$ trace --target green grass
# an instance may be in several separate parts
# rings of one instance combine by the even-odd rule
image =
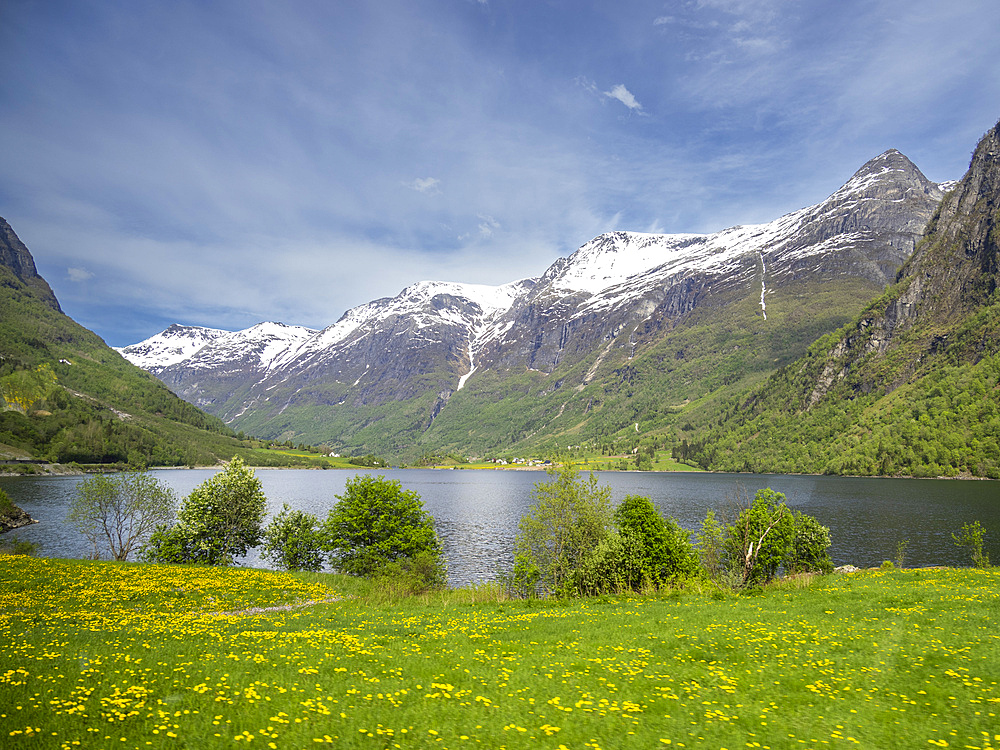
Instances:
[[[877,571],[788,583],[749,597],[693,592],[553,602],[500,602],[491,587],[379,601],[370,585],[333,576],[0,557],[0,630],[5,647],[0,655],[0,731],[5,747],[213,747],[302,748],[326,743],[347,748],[434,748],[799,747],[999,747],[1000,569]],[[299,601],[321,602],[282,611],[246,612],[252,606],[277,606]],[[345,592],[352,598],[322,601]]]

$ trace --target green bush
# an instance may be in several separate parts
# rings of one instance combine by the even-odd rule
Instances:
[[[716,517],[714,510],[709,509],[699,532],[696,536],[698,547],[697,552],[701,568],[705,575],[713,581],[720,582],[732,568],[726,557],[726,550],[725,546],[726,530],[724,525],[720,523]]]
[[[440,542],[435,531],[432,518],[425,512],[419,495],[415,492],[402,489],[400,483],[381,476],[359,475],[347,481],[345,492],[330,511],[322,526],[331,566],[342,572],[359,576],[374,576],[391,563],[410,564],[410,570],[444,570],[444,564]],[[413,561],[422,553],[435,558],[437,563],[429,567],[423,563],[404,563],[405,559]],[[428,583],[437,581],[436,572]]]
[[[829,553],[831,542],[829,529],[821,524],[813,517],[796,511],[793,515],[794,523],[793,535],[784,564],[785,571],[792,574],[810,572],[828,574],[833,572],[833,563]]]
[[[319,571],[322,567],[326,542],[320,530],[320,524],[315,515],[298,510],[293,510],[285,503],[281,511],[264,530],[262,556],[281,569]]]
[[[373,577],[376,585],[391,595],[416,595],[443,588],[447,585],[447,574],[442,555],[434,551],[424,550],[411,557],[401,558],[386,564],[377,570]]]
[[[674,519],[665,519],[661,516],[648,498],[630,495],[615,509],[614,520],[620,534],[634,537],[637,543],[638,571],[626,581],[629,588],[638,589],[647,580],[656,584],[687,579],[697,574],[697,559],[687,531],[683,530]]]
[[[501,572],[498,577],[501,585],[508,596],[521,599],[532,598],[538,593],[538,584],[541,573],[534,559],[521,552],[516,552],[512,569],[508,572]]]
[[[12,537],[0,540],[0,554],[35,556],[38,554],[38,549],[36,544],[28,540],[22,539],[15,535]]]
[[[215,475],[196,487],[184,501],[178,515],[178,523],[170,528],[162,525],[158,527],[143,550],[144,559],[153,562],[192,563],[210,565],[232,565],[236,557],[244,555],[261,541],[261,527],[266,509],[266,500],[260,481],[239,457],[234,457],[222,472]]]
[[[652,585],[652,581],[642,562],[643,549],[641,540],[629,531],[623,532],[612,531],[603,538],[599,542],[583,559],[580,566],[573,574],[573,587],[577,593],[587,596],[621,593],[630,590],[639,590],[645,585]]]
[[[956,546],[963,547],[970,551],[973,564],[975,568],[984,568],[989,567],[989,555],[983,551],[983,545],[986,532],[978,520],[971,523],[964,523],[960,534],[952,534],[953,541]]]
[[[596,478],[592,473],[587,481],[582,479],[577,470],[570,466],[549,469],[550,481],[537,483],[532,493],[535,503],[520,520],[518,534],[515,540],[515,560],[520,560],[525,569],[537,569],[536,584],[544,591],[566,596],[577,593],[575,577],[589,554],[609,535],[612,522],[610,506],[610,488],[598,487]]]

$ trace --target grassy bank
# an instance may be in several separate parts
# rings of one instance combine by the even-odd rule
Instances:
[[[253,571],[1,557],[0,579],[0,734],[6,747],[216,747],[299,748],[328,743],[347,748],[399,748],[836,747],[1000,747],[1000,570],[875,571],[785,584],[754,596],[736,597],[713,592],[551,602],[491,602],[490,590],[458,591],[382,603],[337,577]],[[308,606],[254,612],[309,601]]]

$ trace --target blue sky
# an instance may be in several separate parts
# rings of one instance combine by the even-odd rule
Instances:
[[[594,236],[609,230],[707,232],[770,219],[827,197],[870,157],[897,147],[935,181],[962,177],[977,139],[1000,118],[1000,4],[993,0],[725,0],[592,2],[551,0],[201,1],[102,0],[91,2],[3,0],[0,13],[0,212],[28,246],[68,314],[115,345],[134,343],[176,322],[238,330],[265,319],[323,328],[352,307],[424,279],[498,284],[538,274]]]

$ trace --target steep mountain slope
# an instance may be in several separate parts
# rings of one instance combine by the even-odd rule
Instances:
[[[730,422],[708,435],[698,451],[700,461],[711,467],[868,474],[969,475],[1000,477],[1000,300],[996,286],[1000,259],[1000,123],[979,142],[965,178],[947,196],[928,225],[926,235],[900,273],[899,280],[842,330],[815,343],[805,358],[785,368],[743,403]]]
[[[800,355],[814,338],[845,323],[895,275],[944,193],[899,152],[890,150],[864,165],[844,186],[825,201],[762,225],[736,227],[710,235],[657,235],[617,232],[597,237],[568,258],[557,260],[542,277],[497,287],[421,282],[398,295],[350,310],[336,325],[302,338],[265,362],[221,357],[222,336],[185,358],[145,364],[179,393],[243,430],[267,436],[331,442],[343,448],[408,453],[444,447],[485,450],[528,442],[598,439],[631,429],[662,430],[686,404],[760,378]],[[122,350],[137,363],[151,341]]]
[[[37,272],[33,258],[27,248],[16,235],[7,221],[0,217],[0,267],[4,268],[40,302],[56,312],[62,312],[52,290],[48,284]],[[17,284],[5,281],[5,285],[15,288]]]
[[[63,314],[49,285],[37,273],[32,256],[5,220],[0,219],[0,396],[0,452],[11,456],[47,458],[54,461],[105,462],[136,460],[159,464],[208,463],[232,456],[238,446],[226,425],[173,395],[161,382],[128,362],[96,336]]]

